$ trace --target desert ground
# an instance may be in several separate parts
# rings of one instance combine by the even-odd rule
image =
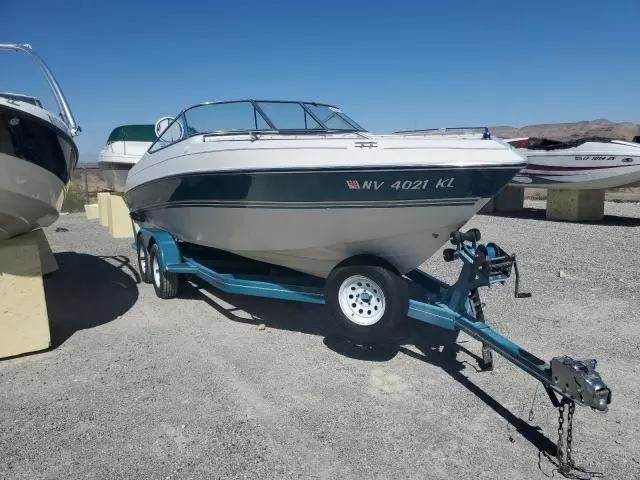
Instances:
[[[104,228],[80,214],[68,214],[46,231],[61,269],[45,279],[53,345],[48,351],[0,361],[0,478],[25,479],[76,478],[195,479],[203,478],[434,479],[464,478],[536,479],[551,475],[552,466],[539,452],[555,452],[558,413],[533,379],[498,356],[493,372],[477,371],[480,346],[475,340],[414,322],[408,323],[399,349],[362,351],[340,341],[324,307],[228,295],[200,283],[188,284],[177,299],[157,299],[152,286],[139,282],[131,240],[113,240]],[[573,454],[577,463],[612,479],[640,478],[640,323],[640,259],[639,255],[640,204],[607,202],[605,220],[591,225],[545,221],[542,201],[526,201],[527,210],[516,216],[476,215],[467,225],[480,228],[484,237],[518,254],[524,289],[534,294],[530,299],[513,299],[513,283],[482,292],[490,325],[543,359],[565,354],[580,358],[597,357],[599,372],[614,391],[609,413],[602,415],[578,406],[575,417]],[[445,264],[438,253],[421,267],[448,281],[454,280],[458,265]]]

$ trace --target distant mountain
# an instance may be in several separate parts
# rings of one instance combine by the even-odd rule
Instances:
[[[628,140],[632,140],[635,136],[640,135],[640,124],[628,122],[615,123],[605,119],[596,119],[598,120],[576,122],[572,123],[565,123],[530,125],[522,127],[501,126],[491,127],[492,134],[500,138],[537,137],[542,137],[562,140],[566,140],[592,136]]]

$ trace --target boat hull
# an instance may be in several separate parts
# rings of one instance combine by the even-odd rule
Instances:
[[[77,149],[68,131],[63,130],[64,125],[40,107],[24,102],[0,98],[0,239],[8,238],[27,232],[36,228],[50,225],[57,219],[67,190],[66,186],[76,165],[78,157]]]
[[[128,174],[134,163],[129,164],[104,161],[99,162],[99,167],[103,181],[105,182],[106,190],[118,192],[124,192],[125,187]]]
[[[249,258],[279,265],[320,277],[326,277],[339,262],[356,255],[371,254],[384,258],[403,273],[422,263],[447,241],[449,234],[458,229],[515,175],[522,166],[486,167],[462,168],[450,167],[307,169],[280,171],[252,171],[187,174],[168,177],[141,184],[127,191],[125,198],[135,218],[142,226],[170,231],[178,240],[231,252]]]
[[[417,207],[304,209],[236,208],[197,206],[181,206],[150,211],[142,225],[170,231],[177,239],[234,253],[252,259],[286,267],[325,279],[335,266],[345,259],[359,254],[372,254],[387,260],[403,274],[422,263],[447,241],[450,233],[458,229],[489,200],[479,200],[461,204],[436,204]]]
[[[107,190],[119,192],[124,192],[128,174],[132,167],[139,161],[151,144],[151,142],[125,141],[116,141],[107,145],[100,153],[98,161],[99,168]]]
[[[36,228],[50,225],[57,220],[66,192],[65,186],[59,178],[48,171],[34,164],[13,156],[0,152],[0,239],[7,239],[30,231]]]
[[[635,186],[640,184],[640,145],[629,142],[613,141],[609,143],[601,143],[591,142],[579,147],[557,151],[518,150],[527,157],[528,165],[510,182],[511,186],[562,189],[604,189]]]

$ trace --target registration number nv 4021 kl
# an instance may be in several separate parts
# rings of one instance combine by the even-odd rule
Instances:
[[[397,180],[393,182],[387,183],[385,181],[371,180],[347,180],[346,183],[348,188],[354,190],[379,190],[384,187],[396,190],[426,190],[432,188],[438,189],[441,188],[454,188],[454,177],[443,177],[434,182],[428,179],[416,180]]]

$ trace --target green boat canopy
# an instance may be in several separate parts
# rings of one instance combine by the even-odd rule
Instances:
[[[154,125],[124,125],[115,128],[108,137],[107,144],[119,141],[154,142],[157,138],[155,132]]]

